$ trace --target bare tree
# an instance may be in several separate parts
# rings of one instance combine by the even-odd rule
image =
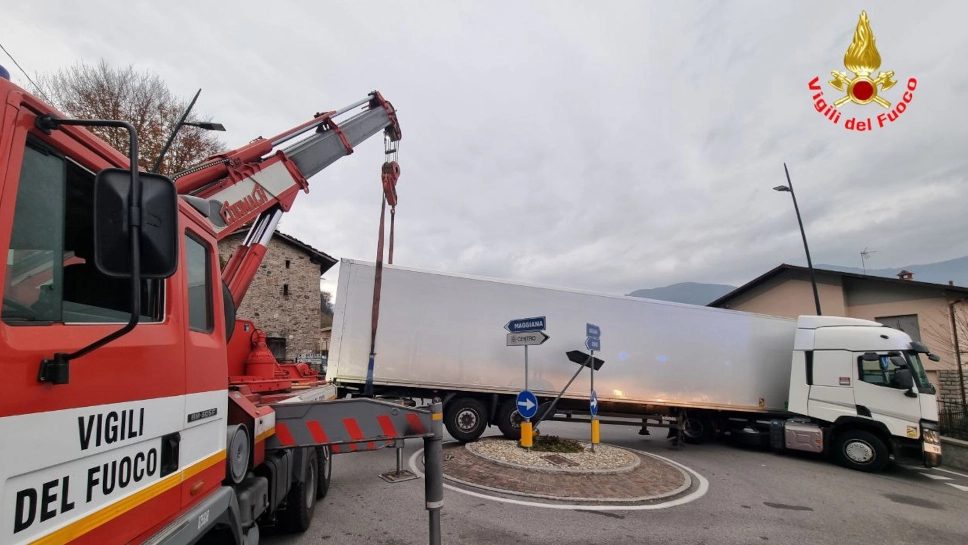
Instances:
[[[71,117],[121,120],[130,122],[138,131],[140,152],[139,165],[146,170],[151,168],[190,100],[175,96],[159,76],[146,71],[136,71],[133,66],[113,68],[102,59],[95,65],[78,63],[71,67],[37,77],[39,85],[54,107]],[[159,169],[161,173],[170,175],[184,170],[225,149],[215,134],[192,126],[183,126]],[[122,129],[95,127],[89,129],[122,153],[128,154],[128,136]],[[212,120],[192,115],[188,120],[195,122]]]
[[[951,318],[949,312],[949,307],[947,305],[938,311],[937,319],[930,322],[925,326],[925,335],[931,339],[932,347],[936,346],[941,350],[951,354],[953,360],[945,363],[952,369],[956,369],[955,344],[951,324]],[[968,363],[968,309],[957,303],[954,307],[955,321],[960,349],[962,364]]]
[[[323,328],[332,326],[334,307],[332,300],[332,293],[325,291],[321,291],[320,296],[320,306],[321,314],[320,327]]]

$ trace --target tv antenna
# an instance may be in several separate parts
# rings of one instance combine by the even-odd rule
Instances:
[[[865,276],[866,274],[866,261],[870,259],[872,253],[876,253],[876,251],[871,251],[866,248],[860,253],[862,260],[862,266]]]

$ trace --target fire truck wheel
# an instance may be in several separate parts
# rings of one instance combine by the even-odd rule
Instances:
[[[516,398],[508,398],[503,402],[499,408],[497,416],[497,423],[500,430],[505,438],[513,440],[520,439],[522,419],[516,408]]]
[[[327,445],[323,447],[317,447],[316,453],[318,464],[317,472],[318,474],[318,480],[316,494],[317,499],[323,499],[327,494],[331,479],[332,471],[332,463],[330,449]]]
[[[304,532],[310,525],[314,513],[317,497],[316,490],[317,484],[318,464],[315,448],[306,448],[303,454],[309,458],[306,462],[306,468],[308,473],[301,482],[294,482],[287,496],[286,509],[280,513],[280,526],[285,532],[294,533]]]
[[[462,443],[476,441],[484,432],[488,424],[485,407],[479,400],[469,397],[461,397],[450,402],[444,411],[444,423],[448,431],[453,438]]]

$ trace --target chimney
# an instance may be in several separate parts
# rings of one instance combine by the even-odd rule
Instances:
[[[949,280],[948,285],[950,286],[954,286],[953,281],[951,280]]]
[[[896,274],[900,280],[913,280],[913,273],[907,270],[903,270]]]

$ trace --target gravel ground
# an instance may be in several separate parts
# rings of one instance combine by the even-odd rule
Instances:
[[[561,453],[530,451],[519,446],[517,441],[492,438],[486,438],[475,442],[467,443],[466,447],[470,452],[486,459],[528,467],[561,470],[570,470],[574,472],[612,470],[629,470],[636,466],[639,459],[636,455],[624,449],[602,444],[595,445],[595,452],[591,452],[589,442],[579,441],[585,450],[575,453]],[[559,456],[577,465],[565,463],[554,463],[548,460],[549,455],[552,459]]]

